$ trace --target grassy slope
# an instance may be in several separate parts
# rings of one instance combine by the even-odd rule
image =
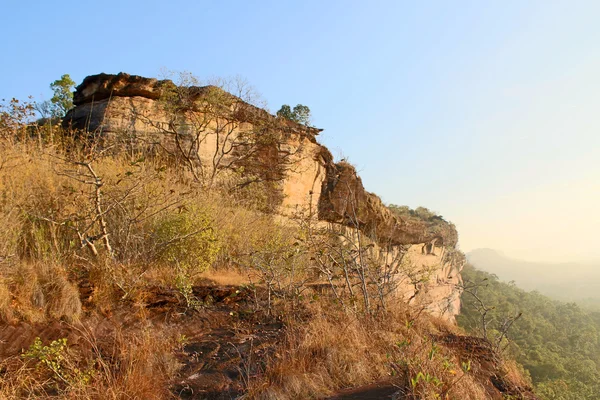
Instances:
[[[38,140],[0,141],[0,332],[0,398],[54,396],[60,398],[166,398],[201,393],[213,398],[247,392],[252,398],[316,398],[334,393],[340,389],[383,380],[392,382],[411,398],[501,398],[502,392],[532,399],[513,364],[503,362],[484,342],[458,336],[455,328],[391,298],[389,310],[367,313],[358,306],[342,307],[334,295],[311,290],[306,284],[317,271],[310,268],[315,249],[301,243],[306,234],[298,223],[276,224],[274,216],[260,213],[264,199],[258,186],[234,195],[216,192],[209,195],[189,182],[181,166],[139,154],[106,154],[96,159],[87,150],[61,144],[64,137],[58,136]],[[89,167],[72,161],[89,163],[102,179],[102,214],[97,213],[97,191]],[[215,279],[207,281],[206,272],[211,271]],[[103,223],[110,236],[102,237]],[[356,301],[346,296],[345,305]],[[214,280],[235,285],[224,286]]]

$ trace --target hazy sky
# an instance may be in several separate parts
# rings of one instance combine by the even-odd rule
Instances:
[[[339,157],[344,156],[357,165],[367,189],[380,195],[385,202],[430,207],[458,225],[462,250],[485,247],[498,249],[511,256],[531,260],[558,261],[600,259],[600,1],[586,1],[444,1],[163,1],[3,1],[1,17],[2,59],[0,66],[0,98],[35,96],[38,100],[50,97],[49,83],[68,72],[78,83],[89,74],[125,72],[156,77],[162,68],[190,71],[200,77],[242,75],[254,84],[275,111],[284,103],[309,105],[316,125],[324,129],[321,140]]]

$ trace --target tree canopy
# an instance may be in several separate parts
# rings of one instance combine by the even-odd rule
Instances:
[[[507,335],[511,342],[507,349],[528,371],[535,386],[537,394],[544,400],[571,400],[600,399],[600,313],[586,310],[573,303],[566,303],[553,300],[537,292],[527,292],[517,287],[512,283],[502,283],[495,275],[480,271],[467,264],[462,273],[465,284],[478,283],[477,297],[491,309],[486,318],[489,323],[487,330],[492,340],[499,335],[507,316],[522,315],[512,326]],[[478,300],[465,291],[462,296],[461,315],[457,317],[458,324],[473,332],[481,332],[481,313],[477,310]]]
[[[309,107],[301,104],[298,104],[292,109],[289,105],[285,104],[277,111],[277,116],[285,118],[304,125],[309,126],[311,121],[311,112]]]
[[[54,106],[55,112],[60,116],[64,116],[73,106],[73,89],[75,86],[75,82],[71,78],[69,74],[64,74],[58,79],[51,83],[50,86],[53,92],[53,96],[50,101]]]
[[[50,86],[53,92],[53,97],[48,101],[39,102],[35,104],[35,108],[42,118],[63,118],[69,110],[73,107],[73,90],[75,86],[75,82],[71,78],[69,74],[64,74],[58,79],[51,83]]]

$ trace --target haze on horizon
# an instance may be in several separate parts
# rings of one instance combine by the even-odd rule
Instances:
[[[190,71],[201,77],[243,75],[264,95],[273,112],[282,104],[305,104],[311,108],[315,125],[325,129],[320,141],[357,166],[367,189],[380,195],[386,203],[429,207],[457,225],[462,251],[490,247],[518,259],[555,262],[600,260],[600,118],[600,24],[600,1],[415,2],[387,0],[370,2],[351,1],[257,2],[213,2],[105,1],[102,6],[80,2],[6,2],[0,22],[5,60],[0,66],[0,98],[35,96],[39,100],[50,98],[49,83],[68,72],[77,83],[89,74],[126,72],[146,76],[158,76],[162,68]]]

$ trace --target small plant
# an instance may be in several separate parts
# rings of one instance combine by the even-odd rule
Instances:
[[[431,349],[430,350],[428,354],[428,356],[429,360],[433,360],[433,359],[435,355],[438,351],[438,349],[435,343],[432,343]]]
[[[468,362],[462,362],[461,365],[462,370],[465,374],[471,371],[471,360],[466,361]]]
[[[177,289],[184,299],[186,304],[186,308],[195,310],[199,308],[201,304],[197,297],[193,293],[193,287],[191,279],[187,273],[180,268],[178,268],[178,272],[175,278],[175,285]]]
[[[177,338],[176,339],[177,345],[179,346],[180,350],[182,350],[186,347],[185,346],[189,344],[190,339],[184,334],[179,334]]]
[[[437,387],[442,385],[443,383],[440,379],[435,376],[428,373],[424,373],[420,370],[415,377],[411,379],[411,385],[414,391],[421,381],[422,382],[435,385]]]
[[[63,338],[52,341],[49,346],[44,346],[40,338],[36,337],[33,344],[31,344],[27,352],[23,353],[23,358],[36,360],[39,366],[43,366],[49,369],[57,376],[61,376],[62,363],[64,359],[64,353],[67,347],[67,339]]]
[[[454,375],[456,375],[456,371],[454,363],[452,363],[447,357],[444,357],[443,361],[442,359],[442,365],[445,371],[447,371],[451,374]]]
[[[62,383],[68,386],[84,386],[89,384],[94,375],[95,371],[92,366],[83,371],[73,365],[74,364],[68,353],[67,338],[61,338],[53,341],[48,345],[44,345],[39,337],[36,338],[27,351],[22,354],[23,359],[35,361],[37,368],[42,369],[50,373],[53,380],[57,383]]]
[[[449,384],[441,394],[440,397],[447,396],[451,389],[468,374],[471,370],[471,360],[461,362],[461,369],[463,374]],[[453,368],[455,366],[446,360],[444,360],[444,365],[445,369],[449,369],[448,364]],[[452,375],[456,375],[457,372],[453,369],[450,369],[449,371]]]

